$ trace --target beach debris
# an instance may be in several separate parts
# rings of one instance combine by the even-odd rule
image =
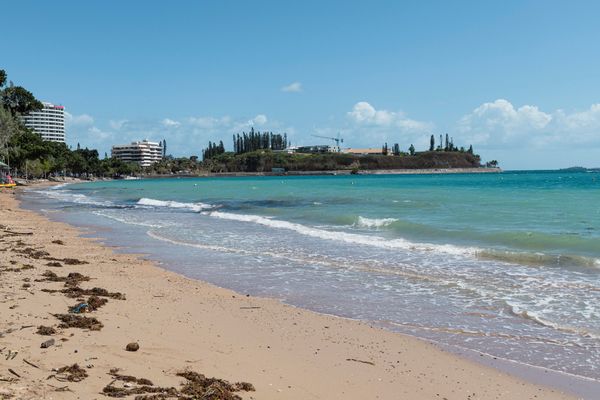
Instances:
[[[135,400],[155,400],[173,398],[185,400],[203,399],[204,400],[242,400],[235,392],[244,391],[254,391],[255,389],[252,384],[245,382],[240,382],[232,384],[227,381],[215,378],[206,378],[204,375],[188,370],[177,373],[177,376],[183,377],[185,381],[181,383],[181,388],[177,389],[173,387],[160,387],[154,386],[150,380],[126,375],[122,375],[118,373],[119,369],[111,369],[110,375],[114,379],[102,389],[103,394],[109,397],[126,397],[132,395],[136,395]],[[124,382],[122,386],[114,386],[117,381]]]
[[[180,392],[193,398],[206,399],[212,399],[235,400],[242,398],[233,392],[244,391],[254,391],[255,389],[252,384],[245,382],[240,382],[232,384],[228,381],[216,378],[207,378],[202,374],[187,370],[182,372],[177,373],[177,375],[186,379],[186,382],[183,383]]]
[[[355,362],[362,363],[370,365],[374,365],[376,364],[370,361],[366,361],[353,358],[347,358],[346,361],[350,361]]]
[[[25,359],[23,359],[23,363],[24,362],[29,365],[35,367],[33,368],[39,369],[40,367],[33,363]]]
[[[77,364],[73,364],[70,366],[65,366],[57,369],[55,374],[49,376],[47,379],[55,378],[57,380],[61,382],[69,381],[70,382],[79,382],[88,377],[86,370],[82,368]]]
[[[125,295],[119,292],[108,292],[106,289],[95,287],[91,289],[83,289],[79,287],[69,287],[64,289],[59,290],[49,289],[41,289],[41,291],[51,293],[55,293],[59,292],[64,294],[68,297],[73,298],[77,298],[85,296],[92,296],[107,297],[121,300],[125,300]]]
[[[1,231],[7,235],[3,235],[4,236],[8,235],[11,236],[26,236],[33,235],[33,232],[20,232],[12,231],[11,229],[4,225],[0,225],[0,229],[3,230]]]
[[[42,326],[39,326],[37,331],[35,332],[40,335],[44,335],[48,336],[51,335],[56,334],[56,330],[55,328],[41,325]]]
[[[126,351],[135,352],[138,350],[139,350],[140,345],[136,342],[131,342],[126,345]]]
[[[65,245],[65,243],[61,240],[53,240],[52,243],[55,244],[61,245]]]
[[[130,383],[132,382],[137,384],[140,385],[150,386],[154,386],[154,384],[149,379],[143,378],[137,378],[133,376],[128,375],[124,375],[117,373],[120,371],[118,368],[114,368],[110,370],[109,375],[110,375],[116,380],[117,380]]]
[[[29,258],[38,259],[51,255],[47,252],[43,250],[35,249],[31,247],[27,247],[19,250],[15,250],[15,251],[24,255],[29,256]]]
[[[52,314],[63,323],[59,325],[59,328],[73,328],[88,329],[93,331],[97,330],[101,330],[103,328],[103,324],[95,318],[82,316],[71,314]]]
[[[41,342],[40,348],[48,348],[54,345],[55,344],[55,340],[54,339],[50,339],[46,341],[42,343]]]
[[[69,312],[72,313],[80,313],[84,312],[89,311],[89,305],[86,303],[78,303],[78,304],[74,306],[69,308]]]
[[[44,258],[45,260],[57,262],[61,262],[67,265],[79,265],[88,264],[88,262],[86,261],[73,258],[62,258],[50,257],[48,253]]]
[[[8,368],[8,371],[12,374],[18,377],[19,378],[21,378],[21,376],[12,369],[10,368]]]
[[[101,298],[97,296],[93,295],[88,298],[87,303],[92,311],[98,309],[107,303],[109,301],[105,298]]]
[[[88,276],[85,276],[77,272],[72,272],[67,275],[62,277],[53,272],[49,270],[47,270],[41,275],[45,278],[36,281],[41,282],[49,281],[54,282],[64,282],[65,286],[69,287],[70,286],[78,286],[80,282],[91,280]]]
[[[59,262],[55,261],[51,261],[51,262],[46,263],[46,266],[53,267],[63,267],[63,265]]]
[[[6,361],[14,359],[18,353],[18,351],[12,351],[9,349],[7,354],[5,358]],[[0,350],[0,351],[0,353],[5,349]]]

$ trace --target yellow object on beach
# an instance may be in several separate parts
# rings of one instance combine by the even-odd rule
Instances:
[[[12,188],[16,186],[16,183],[8,183],[4,184],[0,184],[0,188]]]

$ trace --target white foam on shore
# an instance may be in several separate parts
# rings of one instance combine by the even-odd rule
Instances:
[[[94,200],[87,196],[83,194],[76,193],[72,193],[68,191],[62,190],[57,190],[57,188],[52,188],[47,190],[35,191],[35,192],[56,200],[72,203],[94,205],[104,207],[112,207],[116,205],[109,201],[102,201]]]
[[[237,214],[215,211],[210,212],[204,212],[204,214],[213,217],[228,220],[253,223],[277,229],[284,229],[294,231],[303,235],[327,240],[340,241],[352,244],[356,244],[388,249],[401,249],[431,252],[435,251],[453,255],[476,255],[478,249],[466,247],[460,247],[452,245],[441,245],[425,243],[415,243],[402,239],[387,239],[377,236],[363,235],[345,232],[325,230],[281,220],[267,218],[255,215]]]
[[[389,225],[399,220],[395,218],[375,218],[373,219],[360,216],[356,220],[355,226],[365,228],[381,228]]]
[[[600,332],[596,332],[591,330],[562,324],[551,321],[546,318],[541,316],[540,313],[524,309],[523,307],[511,302],[506,302],[509,308],[510,313],[514,315],[534,322],[540,325],[564,332],[598,340],[600,339]]]
[[[213,206],[208,204],[197,202],[199,203],[185,203],[173,201],[165,200],[160,200],[148,198],[141,198],[137,203],[137,205],[157,207],[163,207],[179,209],[187,209],[195,212],[199,212],[205,210],[213,208]]]

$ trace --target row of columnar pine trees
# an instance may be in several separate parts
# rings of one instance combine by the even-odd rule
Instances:
[[[429,151],[461,152],[465,152],[473,155],[473,149],[472,144],[467,150],[463,147],[458,147],[454,145],[453,139],[447,133],[445,136],[445,141],[441,134],[439,143],[436,148],[435,140],[435,136],[431,134]],[[401,153],[400,147],[398,143],[395,143],[390,149],[386,142],[382,147],[382,153],[385,155],[392,154],[398,157]],[[410,155],[415,155],[416,150],[413,144],[411,144],[408,150]]]
[[[262,132],[256,131],[252,127],[249,133],[243,132],[233,136],[233,146],[235,154],[240,154],[253,151],[269,149],[272,150],[284,150],[287,146],[287,134],[275,134],[271,132]]]

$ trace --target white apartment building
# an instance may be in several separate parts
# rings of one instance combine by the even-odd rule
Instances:
[[[151,142],[147,140],[132,142],[131,144],[117,145],[112,146],[111,156],[125,162],[133,162],[138,164],[143,167],[149,166],[161,160],[163,156],[162,142]]]
[[[43,102],[43,110],[32,112],[22,116],[22,118],[24,125],[40,135],[43,140],[57,142],[65,143],[65,120],[64,115],[65,111],[64,106],[51,104],[53,103]]]

